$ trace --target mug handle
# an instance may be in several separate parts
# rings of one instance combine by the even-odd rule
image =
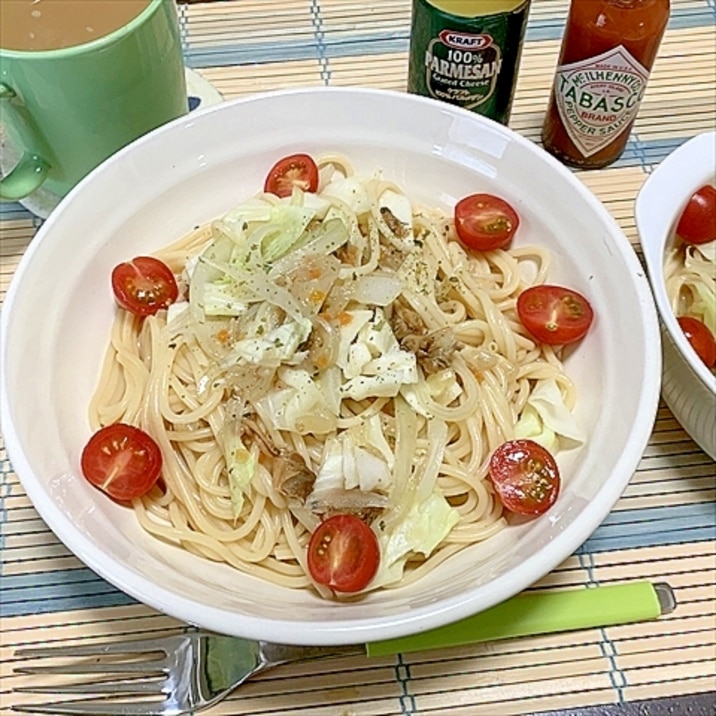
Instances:
[[[10,172],[0,180],[0,201],[15,201],[27,196],[39,188],[46,178],[49,170],[49,165],[44,159],[34,152],[24,151],[23,155],[18,163]],[[0,101],[9,101],[16,97],[16,93],[7,85],[0,82]],[[31,136],[32,132],[25,122],[26,135]]]

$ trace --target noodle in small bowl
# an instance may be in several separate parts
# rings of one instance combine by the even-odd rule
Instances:
[[[669,155],[646,180],[637,198],[635,210],[637,226],[653,293],[661,321],[663,353],[663,373],[662,396],[674,416],[693,439],[712,459],[716,459],[716,376],[699,358],[687,340],[678,322],[674,309],[679,300],[668,287],[669,281],[683,282],[678,273],[684,273],[682,243],[674,236],[677,222],[690,196],[701,186],[716,183],[716,132],[706,132],[687,141]],[[710,300],[712,305],[716,300],[711,287]],[[675,276],[672,280],[667,280],[667,274]]]
[[[3,430],[11,462],[36,509],[61,540],[94,571],[131,596],[178,619],[226,634],[299,644],[349,644],[395,637],[440,626],[493,606],[533,584],[570,556],[603,521],[630,481],[648,441],[656,414],[661,370],[658,321],[649,287],[630,244],[606,209],[572,173],[532,143],[504,127],[466,111],[401,93],[363,89],[320,88],[266,94],[226,103],[168,124],[119,152],[78,185],[39,230],[13,278],[3,310],[1,391]],[[340,418],[355,431],[383,429],[387,440],[371,437],[371,445],[393,445],[393,431],[416,436],[412,442],[395,440],[396,470],[416,501],[422,487],[411,478],[435,473],[453,514],[468,515],[483,500],[488,529],[481,537],[469,524],[458,524],[436,558],[401,581],[341,599],[328,599],[318,590],[267,578],[266,565],[293,576],[297,568],[289,548],[305,546],[304,512],[295,512],[289,538],[269,558],[245,565],[235,554],[224,560],[212,537],[203,535],[183,549],[175,537],[195,508],[216,522],[227,506],[221,459],[209,432],[214,419],[194,398],[211,393],[207,381],[190,377],[205,358],[202,345],[164,340],[164,318],[135,338],[133,324],[120,316],[108,281],[114,267],[136,256],[161,255],[201,227],[227,228],[227,212],[260,193],[268,169],[280,158],[298,152],[346,157],[355,176],[379,178],[378,186],[398,187],[413,206],[429,258],[408,273],[414,312],[426,321],[454,320],[454,332],[474,366],[455,365],[454,395],[482,396],[469,411],[438,408],[432,421],[418,392],[380,412],[380,426],[357,387]],[[583,437],[556,454],[563,486],[555,504],[541,516],[527,520],[497,511],[489,484],[464,494],[459,486],[484,469],[485,457],[466,458],[483,439],[490,443],[512,431],[510,412],[499,409],[502,377],[509,384],[513,372],[489,372],[493,347],[516,336],[517,353],[531,356],[522,388],[554,374]],[[188,514],[159,491],[156,503],[118,504],[87,482],[79,469],[82,452],[96,424],[129,414],[175,441],[184,441],[177,472],[196,472],[187,486],[165,473],[165,488],[188,494]],[[490,299],[508,319],[487,308],[484,318],[461,319],[487,305],[485,283],[510,274],[523,261],[548,268],[549,282],[568,286],[587,297],[595,313],[587,336],[561,351],[541,351],[514,322],[514,295],[498,290]],[[515,208],[521,223],[508,251],[483,260],[469,257],[452,241],[448,250],[439,235],[455,206],[462,197],[481,192],[499,195]],[[177,354],[176,368],[136,403],[136,392],[124,389],[129,374],[156,359],[158,375]],[[266,470],[221,530],[239,530],[273,476]],[[248,550],[263,550],[275,525],[268,511],[259,515]],[[449,278],[435,301],[418,283],[428,264]],[[299,437],[289,447],[310,462],[318,450],[312,437]],[[274,429],[268,402],[257,400],[261,440]],[[396,281],[362,282],[362,291],[391,293]],[[167,425],[167,415],[185,410],[193,417],[185,428]],[[480,263],[487,276],[473,281],[460,267]],[[198,509],[191,492],[194,481],[210,496]],[[286,370],[285,385],[301,377],[293,364]],[[102,372],[111,334],[117,349]],[[319,409],[308,416],[316,432],[324,414]],[[291,314],[293,303],[282,292],[282,313]],[[116,362],[124,362],[124,378],[114,383]],[[283,505],[268,486],[261,498]],[[164,383],[173,385],[170,403],[161,396]],[[252,223],[243,219],[232,225],[241,234]],[[441,468],[435,446],[447,442]],[[527,393],[517,387],[514,401],[522,405]],[[215,271],[219,250],[204,264]],[[371,378],[379,383],[388,374],[381,368]],[[386,225],[400,215],[400,199]],[[373,340],[385,325],[375,319]],[[474,367],[488,355],[484,373]],[[251,284],[268,297],[270,287]],[[475,429],[477,412],[487,417]],[[242,376],[245,391],[255,387]]]

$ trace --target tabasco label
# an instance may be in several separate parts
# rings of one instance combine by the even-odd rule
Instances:
[[[558,111],[569,137],[586,158],[595,154],[613,142],[615,138],[628,129],[635,118],[647,84],[649,73],[623,46],[619,45],[603,54],[574,63],[559,66],[555,78],[555,96]]]

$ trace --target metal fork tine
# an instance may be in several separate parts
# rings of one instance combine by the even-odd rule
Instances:
[[[129,673],[143,673],[160,670],[161,664],[155,662],[140,661],[127,663],[80,663],[63,665],[41,666],[19,666],[14,669],[17,673],[30,674],[87,674],[116,673],[120,674]]]
[[[130,641],[100,642],[94,644],[76,645],[59,645],[47,647],[30,647],[17,649],[15,655],[21,658],[67,657],[114,655],[155,652],[166,653],[166,637],[160,645],[158,641],[147,639]]]
[[[315,649],[268,644],[205,632],[188,631],[179,635],[137,640],[132,643],[110,642],[63,648],[27,648],[15,653],[24,660],[18,662],[13,672],[36,675],[67,675],[68,685],[48,686],[29,685],[17,685],[27,694],[65,694],[77,700],[63,700],[58,703],[29,703],[12,707],[17,711],[25,713],[88,716],[177,716],[195,712],[219,701],[252,676],[270,667],[289,662],[316,658]],[[217,674],[213,666],[218,660],[228,663],[226,673]],[[146,684],[138,694],[138,682],[153,682],[154,694]],[[325,657],[327,648],[320,648],[320,654]],[[48,666],[41,660],[47,656]]]
[[[162,701],[142,702],[111,702],[93,699],[83,700],[35,704],[15,705],[11,708],[15,711],[25,713],[46,714],[76,716],[166,716],[181,713],[177,711],[165,709]]]
[[[23,687],[15,687],[15,692],[45,694],[53,693],[60,694],[82,694],[86,696],[90,694],[110,694],[118,696],[127,695],[154,694],[159,695],[162,691],[162,686],[166,681],[166,677],[164,675],[156,678],[146,678],[118,681],[89,682],[66,685],[45,685],[39,686],[35,685]]]

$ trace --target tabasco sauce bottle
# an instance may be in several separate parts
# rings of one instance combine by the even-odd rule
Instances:
[[[543,127],[542,136],[544,147],[567,165],[586,169],[603,167],[615,161],[623,152],[645,91],[649,75],[669,18],[669,0],[572,0],[549,104]]]
[[[432,97],[470,110],[505,124],[509,119],[529,10],[530,0],[413,0],[408,80],[408,90],[413,93]]]

